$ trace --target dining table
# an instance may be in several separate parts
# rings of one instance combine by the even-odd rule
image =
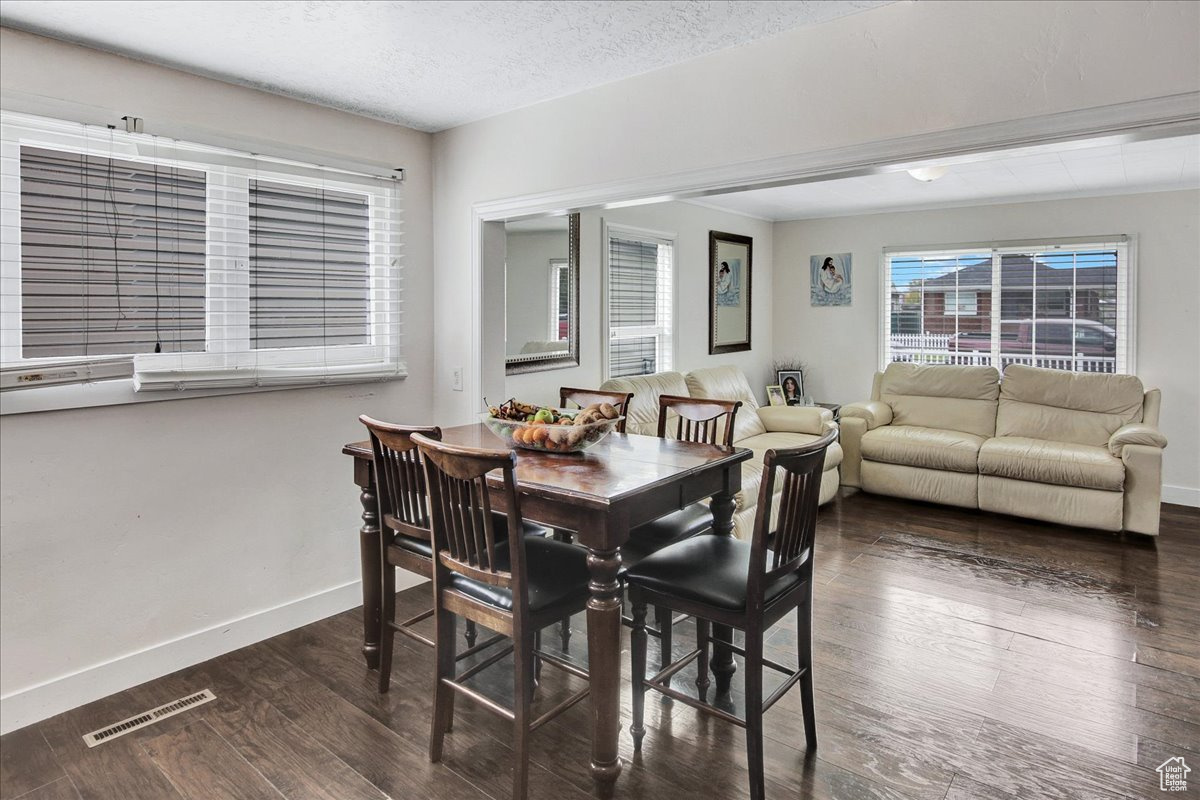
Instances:
[[[633,528],[707,498],[713,518],[712,535],[732,536],[735,496],[741,489],[741,464],[753,455],[749,449],[614,432],[581,453],[551,453],[517,448],[514,472],[522,517],[557,529],[575,532],[576,541],[588,551],[589,589],[586,617],[591,713],[591,772],[597,797],[610,798],[622,768],[619,754],[621,621],[622,615],[621,548]],[[382,581],[381,534],[370,441],[346,444],[341,452],[353,458],[353,474],[362,508],[359,536],[363,601],[363,654],[370,669],[378,668]],[[507,446],[481,422],[442,429],[443,442],[475,448],[503,449]],[[731,651],[715,643],[711,666],[718,693],[727,691],[736,668]],[[498,472],[488,477],[493,508],[506,511],[502,481]],[[714,640],[731,641],[730,632],[714,630]]]

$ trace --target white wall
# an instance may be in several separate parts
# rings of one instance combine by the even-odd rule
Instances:
[[[1183,191],[870,215],[780,223],[775,224],[776,275],[773,300],[775,308],[774,345],[777,356],[798,352],[809,365],[805,388],[821,400],[845,403],[869,398],[873,372],[879,367],[880,289],[881,252],[885,246],[928,245],[1133,233],[1137,236],[1136,372],[1146,385],[1163,389],[1161,428],[1171,442],[1164,455],[1164,500],[1200,506],[1200,301],[1200,191]],[[820,308],[809,305],[809,255],[827,252],[852,252],[855,290],[852,307]]]
[[[565,227],[560,231],[508,231],[506,236],[505,279],[506,306],[505,325],[506,352],[511,355],[519,354],[523,345],[530,341],[544,342],[549,339],[550,309],[550,261],[567,259],[569,233]]]
[[[4,731],[359,603],[357,526],[361,510],[341,444],[364,437],[357,415],[420,418],[429,416],[432,324],[430,136],[422,133],[5,29],[0,32],[0,82],[6,108],[36,112],[48,104],[74,109],[79,121],[117,123],[123,114],[142,116],[148,133],[182,129],[256,141],[259,152],[316,151],[406,168],[405,215],[404,342],[410,377],[404,382],[286,391],[0,417],[0,656]]]
[[[675,317],[677,321],[674,371],[685,372],[700,368],[728,364],[741,367],[760,396],[770,367],[772,240],[770,222],[681,202],[672,202],[618,209],[583,211],[580,218],[580,365],[573,368],[507,376],[504,396],[556,406],[559,386],[596,387],[603,383],[601,349],[607,340],[602,330],[601,275],[604,255],[603,224],[622,225],[673,235],[676,239],[675,261],[676,277]],[[708,354],[708,238],[710,230],[747,235],[753,238],[751,351],[714,356]]]
[[[473,203],[787,155],[809,153],[841,146],[1200,90],[1199,4],[1187,2],[927,2],[894,4],[739,47],[450,130],[435,135],[435,202],[436,296],[435,409],[442,422],[462,421],[480,409],[477,376],[468,371],[465,392],[450,391],[451,368],[470,365],[479,342],[497,332],[464,325],[455,311],[471,278]],[[935,42],[937,58],[926,57]]]

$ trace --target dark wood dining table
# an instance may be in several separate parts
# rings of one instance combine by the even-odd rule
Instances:
[[[592,726],[591,772],[598,797],[610,798],[622,766],[618,755],[622,589],[617,575],[621,564],[620,548],[632,528],[709,497],[715,535],[733,535],[734,495],[741,489],[741,463],[752,456],[750,449],[691,443],[639,435],[614,433],[584,452],[566,455],[517,449],[515,475],[523,517],[546,525],[576,532],[577,541],[588,550],[590,598],[586,607]],[[378,668],[382,580],[379,520],[369,441],[347,444],[342,452],[354,458],[354,481],[361,490],[362,522],[360,529],[364,636],[363,653],[369,668]],[[443,429],[443,441],[471,447],[502,448],[504,443],[481,423]],[[716,648],[711,663],[718,691],[727,689],[735,669],[731,651]],[[504,511],[502,492],[492,493],[493,507]],[[502,488],[498,477],[492,486]]]

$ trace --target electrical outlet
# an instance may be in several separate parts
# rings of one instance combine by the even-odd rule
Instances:
[[[463,367],[455,367],[452,371],[452,390],[457,391],[463,391]]]

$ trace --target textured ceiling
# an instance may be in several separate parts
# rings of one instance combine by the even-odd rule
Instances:
[[[857,177],[712,196],[692,202],[776,221],[843,216],[890,211],[909,210],[1200,188],[1200,135],[1092,146],[1079,142],[1041,149],[1037,154],[994,153],[975,161],[951,165],[945,174],[929,184],[916,180],[903,170]]]
[[[5,0],[0,6],[0,24],[127,55],[135,58],[428,131],[436,131],[648,71],[792,29],[886,4],[889,0],[841,0],[834,2],[628,0],[620,3],[589,0],[460,2],[353,2],[338,0],[83,1]]]

